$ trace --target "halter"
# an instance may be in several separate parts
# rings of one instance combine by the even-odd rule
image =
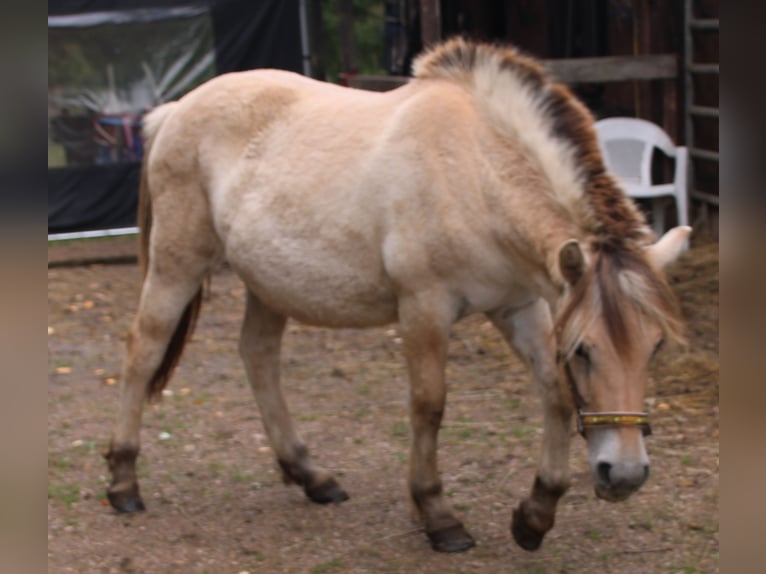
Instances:
[[[563,363],[565,373],[577,411],[577,429],[579,434],[585,438],[585,429],[589,427],[596,428],[628,426],[639,426],[644,437],[652,435],[652,431],[649,421],[649,415],[645,412],[626,412],[622,411],[608,412],[592,412],[584,411],[585,402],[577,387],[569,362],[560,351],[557,355],[557,362]]]

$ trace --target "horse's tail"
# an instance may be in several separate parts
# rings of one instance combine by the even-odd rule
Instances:
[[[157,107],[145,116],[143,128],[144,149],[139,190],[138,225],[140,229],[139,250],[139,263],[145,280],[149,264],[152,220],[151,196],[148,181],[148,161],[154,140],[163,123],[176,106],[176,102],[170,102]],[[169,342],[162,361],[146,387],[147,400],[152,401],[158,398],[167,384],[179,360],[186,343],[193,333],[201,305],[203,292],[201,287],[186,307]]]

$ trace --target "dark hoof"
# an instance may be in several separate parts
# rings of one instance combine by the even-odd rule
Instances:
[[[311,487],[306,487],[305,492],[309,499],[316,503],[324,504],[333,503],[339,503],[349,499],[349,495],[340,486],[334,479],[330,480],[321,484]]]
[[[107,497],[112,507],[119,512],[124,513],[130,513],[145,510],[145,506],[139,494],[137,485],[131,488],[131,489],[123,491],[107,491]]]
[[[541,532],[531,527],[524,516],[523,510],[519,508],[514,510],[512,515],[511,530],[513,537],[519,546],[528,551],[536,551],[540,546],[546,532]]]
[[[427,532],[427,535],[434,550],[441,552],[463,552],[475,546],[475,542],[460,523],[439,530]]]

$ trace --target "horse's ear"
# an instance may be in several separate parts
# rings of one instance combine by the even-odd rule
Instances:
[[[559,249],[559,265],[561,273],[568,283],[573,286],[577,284],[581,278],[585,269],[585,259],[579,244],[574,238],[565,242]]]
[[[673,262],[680,254],[688,248],[688,241],[692,228],[688,226],[678,226],[668,231],[654,244],[647,248],[647,254],[650,262],[660,269]]]

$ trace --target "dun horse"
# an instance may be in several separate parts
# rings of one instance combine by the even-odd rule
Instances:
[[[673,228],[657,242],[639,211],[604,168],[589,112],[566,88],[550,79],[537,62],[512,49],[452,40],[425,53],[415,63],[412,81],[388,93],[371,93],[321,83],[284,71],[260,70],[224,75],[153,111],[144,123],[147,142],[140,195],[141,257],[145,275],[138,311],[128,337],[119,415],[107,458],[112,477],[107,496],[115,509],[126,512],[144,509],[135,472],[143,400],[160,395],[192,331],[201,301],[201,285],[216,263],[224,258],[243,280],[248,296],[239,349],[267,434],[285,478],[303,487],[308,498],[318,503],[341,502],[349,497],[331,474],[315,462],[295,428],[280,388],[280,345],[287,318],[328,327],[369,327],[398,322],[410,380],[411,444],[409,490],[434,550],[463,551],[475,543],[445,500],[437,464],[437,437],[445,406],[445,363],[450,325],[469,314],[484,313],[533,372],[545,407],[542,452],[532,491],[513,512],[510,531],[523,549],[536,549],[553,525],[557,502],[569,487],[568,456],[573,416],[586,440],[596,495],[610,501],[623,500],[642,486],[650,471],[643,437],[649,429],[644,400],[648,363],[664,338],[681,339],[681,324],[675,298],[660,270],[683,250],[691,228]]]

